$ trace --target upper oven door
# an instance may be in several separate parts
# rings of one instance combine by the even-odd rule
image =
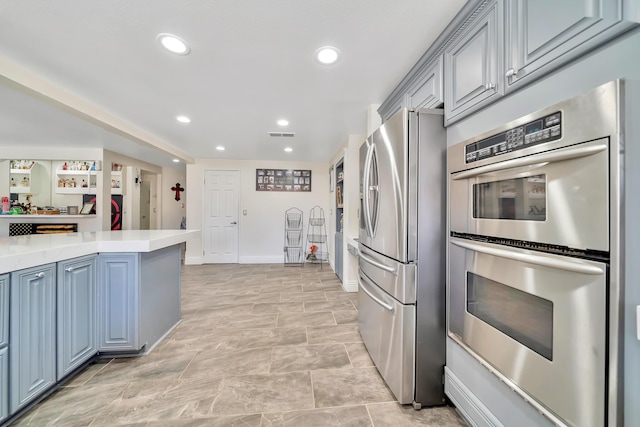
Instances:
[[[502,374],[503,380],[527,399],[535,402],[571,426],[591,427],[602,426],[605,422],[605,404],[607,264],[455,238],[451,238],[449,247],[450,271],[448,318],[449,335],[495,372]]]
[[[526,156],[489,164],[450,175],[450,217],[451,231],[566,246],[573,248],[609,251],[609,161],[608,138],[588,142]]]

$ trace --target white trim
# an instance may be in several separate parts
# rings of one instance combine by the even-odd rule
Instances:
[[[239,256],[239,264],[284,264],[284,256]]]
[[[349,292],[358,292],[358,282],[356,281],[344,281],[342,285],[344,291]]]
[[[202,265],[203,263],[202,257],[195,257],[191,256],[193,257],[185,257],[184,265]]]

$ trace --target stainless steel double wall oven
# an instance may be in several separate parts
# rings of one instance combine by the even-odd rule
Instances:
[[[449,250],[448,333],[454,340],[556,424],[585,427],[615,425],[618,411],[620,340],[621,288],[619,277],[619,216],[621,173],[621,96],[623,83],[616,80],[579,96],[527,116],[492,131],[451,147],[448,153],[450,224]]]

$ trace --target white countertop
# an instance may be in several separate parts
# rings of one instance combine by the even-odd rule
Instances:
[[[0,274],[36,266],[100,252],[149,252],[184,242],[200,234],[200,230],[128,230],[124,231],[107,231],[17,236],[13,237],[0,237]]]

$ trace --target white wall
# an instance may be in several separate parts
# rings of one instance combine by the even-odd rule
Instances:
[[[179,229],[182,217],[186,215],[186,206],[188,195],[192,188],[191,186],[187,186],[186,177],[186,166],[182,164],[175,168],[163,167],[159,193],[162,193],[162,209],[161,229]],[[180,183],[180,185],[186,189],[181,194],[180,201],[176,201],[174,197],[174,193],[171,189],[176,183]],[[195,229],[200,227],[191,227]]]
[[[187,166],[187,183],[184,194],[188,195],[186,204],[187,229],[203,229],[204,170],[238,170],[240,174],[239,217],[239,263],[283,263],[284,227],[284,211],[291,207],[296,207],[304,211],[304,231],[306,237],[309,211],[316,205],[323,208],[327,218],[329,210],[329,179],[328,174],[329,162],[294,162],[239,160],[197,159],[195,164]],[[312,191],[295,193],[291,192],[259,192],[255,190],[256,169],[262,168],[285,169],[307,169],[312,171]],[[202,264],[203,239],[199,238],[188,242],[185,260],[187,264]],[[244,210],[248,211],[246,215],[242,215]]]

